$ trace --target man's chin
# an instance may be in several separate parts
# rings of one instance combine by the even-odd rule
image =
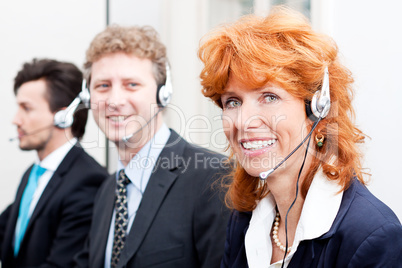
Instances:
[[[142,146],[147,142],[142,139],[139,138],[141,137],[136,136],[130,137],[132,136],[111,136],[107,137],[109,141],[114,143],[117,147],[121,147],[123,146],[124,148],[129,147],[127,148],[137,149],[142,147]]]
[[[23,144],[21,144],[20,142],[19,147],[22,151],[28,151],[35,150],[36,148],[32,146]]]

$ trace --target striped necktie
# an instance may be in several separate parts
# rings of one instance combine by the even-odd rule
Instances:
[[[119,177],[117,181],[116,190],[115,213],[115,225],[113,245],[112,251],[111,266],[112,268],[116,267],[120,259],[121,252],[124,247],[126,236],[128,221],[128,215],[127,194],[126,187],[130,182],[129,178],[128,178],[125,173],[123,168],[119,173]]]
[[[46,169],[36,164],[35,164],[32,169],[26,186],[22,196],[19,209],[19,213],[16,227],[16,231],[14,249],[14,255],[17,256],[20,248],[21,242],[23,238],[30,219],[29,210],[32,199],[38,183],[38,179],[45,173]]]

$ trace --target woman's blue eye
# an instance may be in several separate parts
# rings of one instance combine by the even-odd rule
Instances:
[[[272,94],[266,94],[264,97],[267,102],[273,102],[278,100],[278,97],[276,95]]]
[[[228,109],[235,108],[241,106],[241,102],[237,100],[231,99],[230,99],[225,102],[225,106],[224,108]]]

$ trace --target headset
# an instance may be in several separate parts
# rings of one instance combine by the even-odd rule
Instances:
[[[313,126],[309,133],[297,147],[289,154],[277,165],[273,168],[265,172],[261,172],[259,176],[262,181],[266,180],[271,173],[272,173],[279,167],[292,155],[308,140],[308,141],[302,164],[298,174],[296,185],[296,192],[295,197],[288,210],[286,214],[285,221],[285,226],[286,242],[285,251],[281,267],[284,268],[285,259],[287,254],[288,246],[288,242],[287,221],[289,213],[296,201],[298,196],[299,182],[300,177],[304,166],[308,151],[310,142],[310,137],[320,121],[328,115],[331,106],[330,99],[330,91],[329,78],[328,67],[326,67],[324,71],[324,75],[322,84],[320,89],[315,92],[311,101],[306,101],[306,113],[308,118],[314,122]]]
[[[164,84],[158,86],[156,95],[156,99],[159,110],[146,122],[146,124],[139,129],[133,133],[123,137],[122,140],[126,144],[129,140],[131,138],[145,127],[148,126],[153,119],[169,104],[172,96],[173,91],[173,87],[171,81],[170,67],[168,63],[166,61],[165,69],[166,67],[166,79]]]
[[[166,62],[165,69],[166,67],[166,77],[165,84],[159,85],[158,86],[156,96],[157,103],[159,108],[157,112],[146,122],[146,124],[139,129],[133,133],[123,137],[121,140],[125,143],[128,143],[130,138],[131,138],[145,127],[148,126],[153,119],[169,104],[172,96],[173,91],[173,87],[171,81],[170,65]],[[142,197],[143,194],[142,185],[145,168],[144,170],[143,168],[140,180],[140,185],[139,190]],[[147,158],[147,163],[148,165],[149,156],[152,146],[152,140],[156,137],[154,136],[153,136],[150,141],[149,149],[148,150],[146,160]],[[156,120],[158,119],[157,117]]]
[[[53,124],[24,135],[25,136],[32,135],[37,133],[43,130],[48,129],[54,126],[63,129],[71,127],[74,121],[74,114],[78,107],[81,102],[83,103],[86,109],[90,109],[90,93],[87,84],[86,79],[83,79],[82,84],[81,92],[77,96],[69,105],[66,109],[56,112],[53,120]],[[166,62],[166,79],[164,84],[158,86],[156,96],[157,103],[160,110],[145,124],[148,125],[154,117],[162,111],[170,102],[172,96],[173,88],[171,81],[171,77],[169,64]],[[123,137],[123,141],[126,142],[134,135],[143,128],[143,127],[136,132],[127,136]],[[9,138],[10,142],[15,140],[19,137]]]
[[[56,112],[53,119],[53,124],[44,127],[28,133],[21,135],[24,136],[30,136],[38,133],[44,130],[53,128],[55,126],[61,129],[65,129],[66,128],[71,127],[74,121],[74,113],[77,109],[81,101],[83,103],[86,109],[89,109],[90,101],[90,96],[89,91],[86,85],[86,80],[84,79],[82,83],[82,87],[81,91],[73,101],[69,105],[66,109]],[[10,143],[11,142],[18,139],[20,137],[14,137],[9,139]]]
[[[64,129],[72,126],[72,125],[74,121],[74,113],[77,109],[81,101],[84,104],[86,109],[90,108],[89,107],[90,99],[90,95],[89,91],[87,87],[87,84],[85,79],[83,79],[81,92],[77,95],[77,96],[69,105],[66,109],[58,111],[54,116],[54,120],[53,125],[59,128]]]
[[[170,102],[172,95],[173,91],[173,87],[171,81],[170,67],[168,63],[166,61],[166,77],[165,84],[159,85],[158,84],[156,100],[157,100],[158,107],[163,108],[167,106]]]
[[[311,101],[306,101],[306,113],[308,117],[311,120],[315,122],[317,121],[319,117],[324,118],[328,115],[330,108],[330,97],[329,80],[328,67],[326,67],[324,72],[324,76],[323,81],[321,86],[321,90],[317,90],[313,96]]]
[[[330,91],[329,80],[328,67],[325,67],[324,75],[322,84],[321,89],[316,91],[311,101],[306,101],[306,113],[309,119],[313,121],[314,123],[310,132],[296,148],[288,155],[277,165],[273,168],[265,172],[261,172],[259,176],[261,180],[264,180],[279,167],[292,155],[305,143],[307,139],[309,139],[319,122],[328,115],[331,106],[330,101]]]

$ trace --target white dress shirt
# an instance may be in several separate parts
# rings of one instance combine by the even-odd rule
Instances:
[[[167,126],[164,123],[162,126],[151,140],[130,160],[129,164],[125,168],[121,161],[118,161],[118,171],[124,168],[126,175],[130,180],[130,183],[126,186],[127,192],[127,200],[129,223],[128,221],[126,236],[129,234],[132,224],[134,220],[143,195],[155,165],[161,152],[165,146],[171,134]],[[113,243],[114,237],[115,211],[113,211],[113,215],[111,221],[105,253],[105,259],[104,268],[110,268]],[[116,179],[117,181],[119,171],[116,174]]]
[[[297,248],[300,242],[304,240],[310,240],[319,237],[329,231],[336,216],[339,210],[343,194],[340,187],[337,183],[326,178],[320,168],[315,176],[307,194],[296,230],[294,241],[288,241],[291,246],[291,251],[286,257],[284,267],[287,267]],[[282,264],[282,260],[270,265],[272,256],[272,248],[271,237],[272,227],[276,214],[276,204],[272,194],[268,194],[268,196],[261,200],[253,212],[245,238],[245,245],[247,260],[250,268],[279,268]],[[280,224],[284,224],[285,219],[281,218]],[[285,246],[285,241],[280,242]]]
[[[45,173],[38,179],[37,187],[33,195],[30,205],[28,214],[30,218],[43,192],[48,184],[54,173],[60,164],[71,149],[77,142],[77,138],[73,138],[63,145],[51,153],[41,161],[37,158],[34,163],[46,169]],[[18,226],[18,224],[15,225]]]

